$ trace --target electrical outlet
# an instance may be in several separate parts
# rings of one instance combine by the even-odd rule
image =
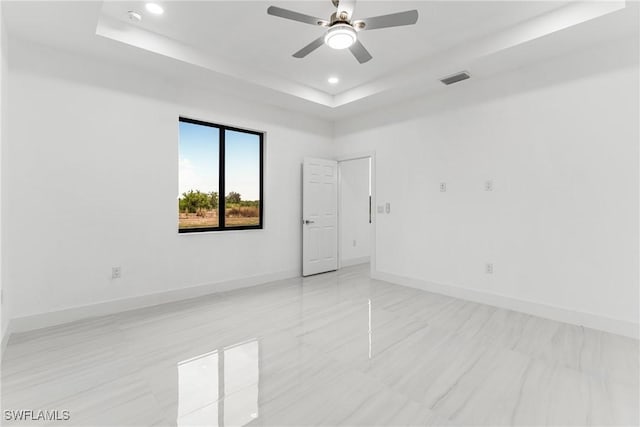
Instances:
[[[117,279],[121,278],[122,270],[121,272],[121,267],[112,267],[112,279]]]
[[[391,206],[389,202],[386,202],[385,207],[386,212],[388,215],[391,211]]]
[[[446,192],[447,190],[447,186],[445,182],[441,182],[440,185],[440,192]]]
[[[488,274],[493,274],[493,264],[491,263],[487,263],[485,269],[485,273]]]
[[[491,180],[487,180],[486,182],[485,180],[485,185],[484,187],[485,191],[493,191],[493,181]]]

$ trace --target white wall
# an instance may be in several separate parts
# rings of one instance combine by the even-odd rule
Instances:
[[[1,59],[0,68],[0,291],[2,294],[2,300],[0,304],[0,342],[4,343],[5,334],[9,324],[10,314],[7,303],[7,296],[4,290],[4,276],[5,272],[2,265],[4,245],[3,219],[2,212],[4,210],[3,197],[3,187],[5,184],[2,178],[5,172],[3,164],[4,160],[3,152],[7,143],[7,131],[8,125],[7,116],[8,94],[7,87],[8,74],[7,70],[8,60],[8,46],[6,30],[4,23],[2,8],[2,2],[0,2],[0,55]]]
[[[488,79],[472,79],[426,97],[341,122],[336,125],[336,143],[341,155],[376,150],[376,203],[391,202],[392,214],[378,215],[376,227],[376,262],[380,277],[520,309],[612,329],[628,334],[637,334],[638,309],[638,202],[639,80],[637,42],[617,42]],[[484,181],[493,179],[494,191],[484,192]],[[494,263],[494,275],[485,274],[486,262]],[[439,192],[439,182],[447,182],[448,192]]]
[[[341,265],[345,266],[368,262],[370,253],[370,239],[371,225],[369,221],[369,158],[344,161],[339,163],[340,173],[340,225],[340,253]]]
[[[265,275],[273,277],[297,274],[300,268],[300,162],[304,156],[333,157],[376,150],[377,203],[392,202],[392,213],[376,216],[377,274],[408,284],[440,283],[443,289],[463,289],[461,296],[495,295],[497,304],[521,300],[525,311],[534,306],[558,308],[577,317],[563,320],[602,319],[638,328],[638,72],[637,43],[615,43],[489,79],[475,78],[426,97],[336,123],[334,139],[329,133],[332,124],[272,107],[255,105],[137,71],[77,57],[11,39],[9,145],[3,137],[3,214],[4,282],[14,318],[197,285]],[[266,131],[265,230],[178,236],[176,232],[178,114]],[[123,279],[111,282],[110,271],[113,265],[123,266]],[[494,192],[483,192],[484,181],[494,180]],[[486,261],[494,263],[494,275],[483,273]],[[439,193],[438,183],[447,182],[448,192]]]
[[[11,251],[6,254],[14,318],[187,287],[259,276],[278,277],[300,274],[300,165],[304,156],[326,157],[332,154],[331,124],[266,105],[257,105],[155,77],[148,72],[132,70],[17,41],[10,63],[11,90],[9,162],[6,174],[8,184],[5,234]],[[178,158],[178,118],[182,116],[266,131],[265,188],[265,230],[178,235],[177,230]],[[111,266],[122,266],[122,279],[111,280]]]

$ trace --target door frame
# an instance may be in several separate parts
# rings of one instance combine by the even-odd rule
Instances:
[[[376,151],[355,152],[357,153],[343,155],[336,158],[338,165],[338,243],[338,270],[342,269],[341,248],[342,235],[341,218],[343,210],[341,199],[342,181],[341,163],[347,161],[354,160],[367,159],[371,160],[370,174],[371,178],[371,220],[369,248],[370,258],[370,275],[373,276],[376,270],[376,221],[377,215],[376,192]]]

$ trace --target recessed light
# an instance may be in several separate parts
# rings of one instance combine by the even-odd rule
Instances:
[[[133,11],[128,11],[127,14],[130,20],[134,22],[139,22],[142,20],[142,16],[140,13]]]
[[[153,14],[160,15],[164,13],[164,9],[159,5],[155,3],[146,3],[145,8],[146,6],[147,11],[148,11]]]
[[[339,82],[339,78],[334,76],[328,78],[328,83],[333,84],[337,84]]]

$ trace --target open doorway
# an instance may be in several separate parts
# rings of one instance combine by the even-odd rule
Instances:
[[[361,264],[370,264],[373,258],[374,236],[374,206],[372,173],[373,169],[373,159],[371,155],[344,159],[338,161],[339,173],[339,194],[338,207],[339,211],[338,220],[339,235],[338,244],[339,268]]]

